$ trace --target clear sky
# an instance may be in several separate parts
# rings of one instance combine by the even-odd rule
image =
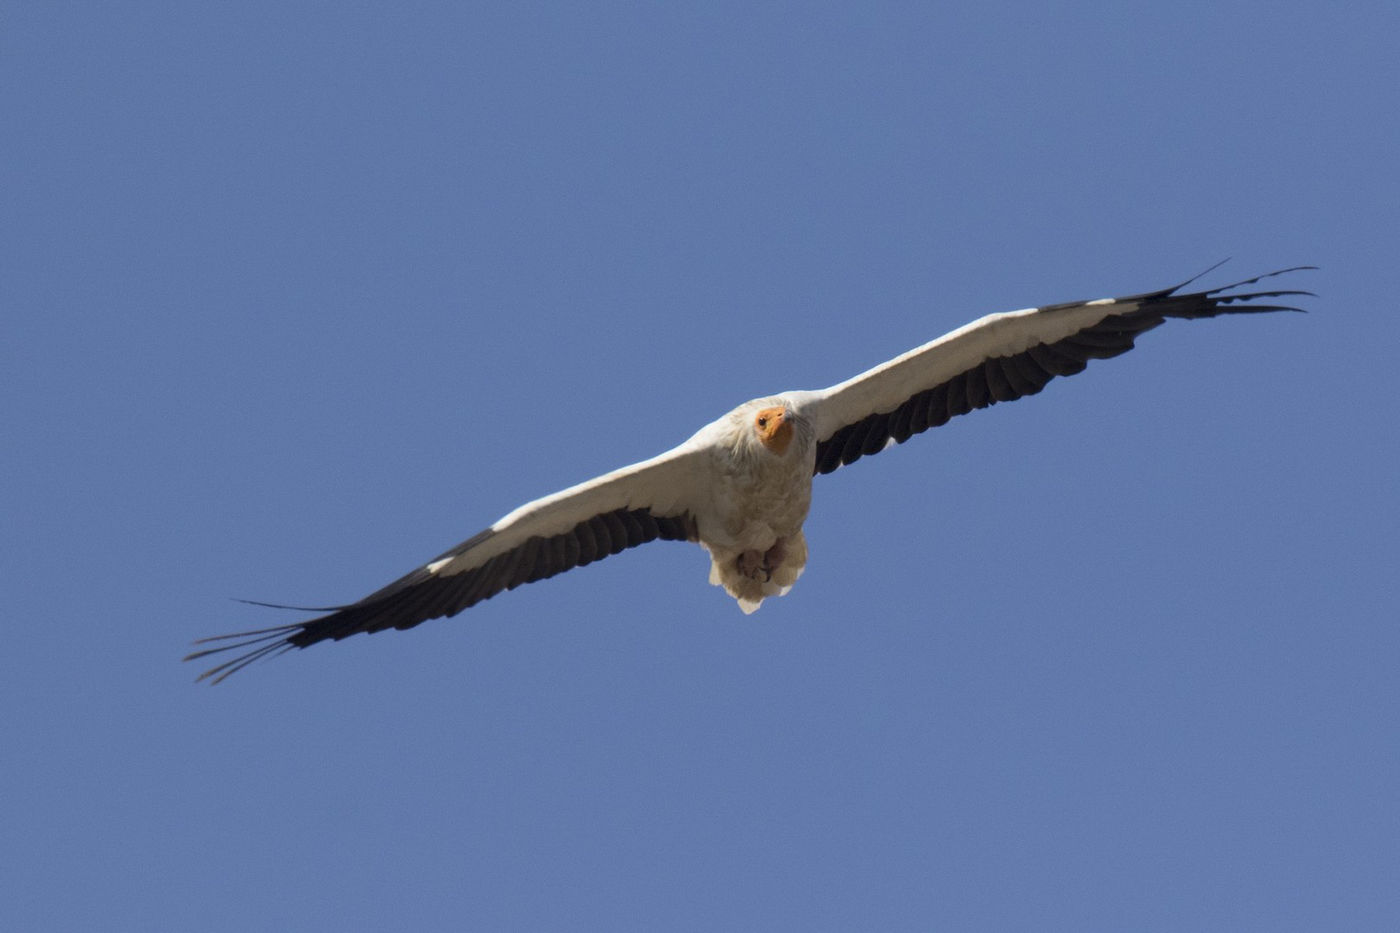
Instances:
[[[1394,4],[358,4],[7,3],[0,40],[0,334],[4,763],[0,773],[0,928],[110,930],[1170,930],[1395,929],[1400,917],[1400,524],[1395,357],[1400,295],[1400,9]],[[694,545],[653,544],[405,632],[358,637],[277,658],[210,690],[179,660],[195,637],[299,618],[233,601],[351,602],[530,499],[672,446],[740,401],[779,390],[824,387],[988,312],[1167,286],[1229,256],[1209,285],[1302,262],[1311,313],[1173,324],[1035,397],[974,414],[815,482],[808,571],[794,591],[748,617],[707,581],[707,558]]]

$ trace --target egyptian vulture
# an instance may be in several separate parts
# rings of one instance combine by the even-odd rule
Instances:
[[[696,541],[711,557],[710,582],[723,587],[750,614],[767,598],[786,594],[801,575],[808,555],[802,527],[810,506],[812,476],[831,472],[976,409],[1038,393],[1052,378],[1083,372],[1089,360],[1114,357],[1131,349],[1137,336],[1173,318],[1192,320],[1224,314],[1301,310],[1272,300],[1312,294],[1298,290],[1238,291],[1267,278],[1314,267],[1299,266],[1206,291],[1180,293],[1193,279],[1171,288],[1126,297],[1074,302],[988,315],[834,386],[816,391],[789,391],[743,403],[665,453],[522,505],[476,535],[355,603],[312,610],[324,614],[302,622],[204,639],[188,660],[228,651],[240,652],[199,676],[216,683],[261,657],[363,632],[410,628],[436,617],[450,617],[505,590],[545,579],[653,540]]]

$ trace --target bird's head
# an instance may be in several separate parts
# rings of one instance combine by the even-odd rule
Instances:
[[[759,441],[765,449],[781,457],[785,454],[794,437],[793,414],[784,406],[774,406],[761,409],[753,415],[753,428]]]

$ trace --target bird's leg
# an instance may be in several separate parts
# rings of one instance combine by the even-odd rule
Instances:
[[[762,564],[765,574],[765,579],[771,578],[771,574],[781,566],[787,555],[786,542],[784,538],[779,537],[772,546],[763,555]]]

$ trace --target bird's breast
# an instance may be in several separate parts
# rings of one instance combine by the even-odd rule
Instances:
[[[729,547],[768,549],[777,538],[793,535],[800,529],[810,507],[812,474],[811,466],[795,458],[766,457],[751,461],[738,468],[718,473],[713,498],[714,512],[709,521],[700,520],[698,530],[701,540]]]

